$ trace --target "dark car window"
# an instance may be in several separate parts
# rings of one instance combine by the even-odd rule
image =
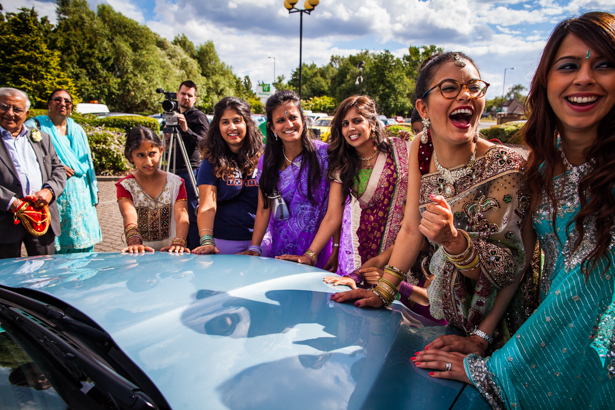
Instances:
[[[67,405],[52,386],[47,375],[43,373],[39,367],[33,360],[9,334],[1,329],[0,338],[0,401],[3,409],[20,409],[24,408],[47,409],[66,409]]]
[[[49,359],[46,354],[37,349],[30,340],[7,323],[2,323],[4,329],[0,328],[0,402],[2,410],[23,409],[64,410],[70,409],[97,410],[118,409],[111,398],[98,387],[88,379],[78,381],[68,375],[64,369],[55,362]]]
[[[331,120],[326,120],[322,119],[320,120],[319,120],[313,125],[317,126],[321,126],[325,127],[330,126]]]

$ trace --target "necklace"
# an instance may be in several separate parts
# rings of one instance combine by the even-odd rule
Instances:
[[[287,161],[288,161],[290,165],[294,165],[298,167],[301,165],[301,159],[295,162],[290,160],[285,154],[285,151],[283,147],[283,155],[286,160]]]
[[[443,188],[445,196],[450,198],[456,194],[454,183],[458,180],[468,175],[473,171],[473,167],[475,163],[476,153],[476,143],[475,148],[469,161],[465,167],[452,171],[445,168],[439,163],[435,150],[433,153],[434,163],[438,171],[442,176],[446,183]]]
[[[373,168],[373,166],[370,161],[373,159],[378,155],[379,151],[377,150],[376,150],[373,155],[367,158],[363,158],[359,156],[358,157],[359,160],[365,162],[365,168],[363,169],[369,169]]]
[[[595,159],[591,159],[587,162],[578,166],[573,166],[569,161],[564,151],[563,146],[560,135],[558,135],[556,144],[561,157],[563,163],[566,168],[567,172],[570,172],[569,178],[576,184],[579,183],[581,171],[583,171],[587,168],[591,169],[593,164],[595,163]]]

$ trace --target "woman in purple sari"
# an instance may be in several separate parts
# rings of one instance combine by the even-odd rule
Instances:
[[[257,179],[260,189],[259,199],[251,245],[247,251],[240,253],[247,255],[260,255],[272,257],[288,254],[304,254],[313,240],[326,213],[329,193],[327,147],[324,142],[309,139],[299,98],[293,91],[281,90],[268,99],[266,106],[267,118],[267,143],[264,155],[259,161]],[[331,253],[331,235],[319,256],[308,252],[304,262],[322,268],[327,266]]]

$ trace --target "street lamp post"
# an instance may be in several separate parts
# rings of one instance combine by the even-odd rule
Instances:
[[[506,74],[506,70],[511,69],[509,70],[513,70],[516,68],[512,67],[510,68],[505,68],[504,73],[503,84],[502,99],[501,104],[501,108],[500,113],[503,114],[503,108],[504,96],[505,86]]]
[[[273,82],[277,81],[276,80],[275,69],[275,56],[272,57],[270,56],[267,58],[270,59],[272,58],[274,62],[274,77]]]
[[[298,1],[299,0],[284,0],[284,6],[289,12],[289,14],[296,13],[300,13],[300,49],[299,72],[299,94],[300,100],[302,95],[302,31],[303,15],[304,13],[310,15],[314,8],[319,4],[319,0],[305,0],[304,9],[300,9],[295,7]]]
[[[364,61],[360,61],[357,65],[360,71],[359,78],[358,76],[357,81],[359,85],[359,95],[362,95],[362,81],[363,83],[362,71],[365,65],[365,63]]]

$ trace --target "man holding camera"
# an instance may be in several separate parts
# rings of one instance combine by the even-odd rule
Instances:
[[[188,239],[188,248],[193,249],[199,246],[199,238],[197,222],[195,210],[198,208],[198,201],[192,185],[190,179],[188,172],[192,172],[196,180],[198,170],[201,162],[200,157],[199,144],[200,140],[206,137],[209,126],[209,122],[205,114],[194,106],[197,98],[197,86],[193,81],[188,80],[181,83],[177,94],[178,108],[178,131],[184,143],[189,159],[190,163],[186,164],[176,141],[173,148],[175,154],[175,174],[184,179],[187,192],[190,223]],[[171,135],[166,134],[167,142]]]

